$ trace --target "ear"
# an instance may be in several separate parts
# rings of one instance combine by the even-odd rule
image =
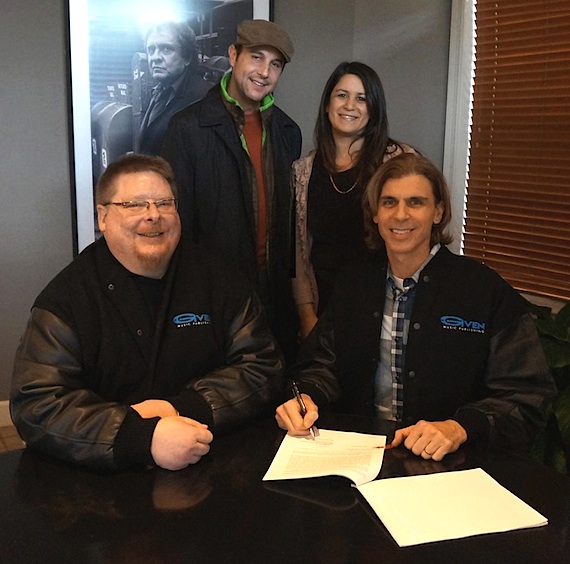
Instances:
[[[105,206],[98,204],[97,207],[97,214],[98,226],[101,233],[104,233],[106,228],[106,217],[109,210],[108,210],[107,206]]]
[[[237,50],[234,44],[231,44],[228,49],[229,61],[232,68],[233,68],[237,59],[238,53],[237,55]]]
[[[440,201],[440,203],[436,205],[436,210],[433,223],[438,225],[441,221],[443,216],[444,210],[443,202],[442,204]]]
[[[377,211],[373,214],[371,213],[371,215],[372,219],[375,224],[378,224],[379,221],[378,218],[380,208],[379,203],[376,210]],[[372,213],[372,210],[370,210],[371,211]]]

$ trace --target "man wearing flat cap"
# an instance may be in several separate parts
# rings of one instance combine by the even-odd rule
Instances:
[[[292,195],[290,181],[290,166],[301,154],[301,134],[298,125],[275,105],[273,92],[294,51],[292,40],[286,31],[274,23],[266,20],[246,20],[238,26],[236,41],[229,48],[231,71],[200,101],[181,111],[171,119],[160,153],[172,164],[180,191],[179,208],[184,232],[243,271],[255,285],[274,333],[286,357],[291,359],[295,351],[296,331],[295,311],[291,293],[291,278],[294,274],[294,246],[292,224]]]

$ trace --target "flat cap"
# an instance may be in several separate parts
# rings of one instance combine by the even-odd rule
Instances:
[[[286,62],[290,62],[292,56],[294,52],[294,45],[288,33],[281,27],[270,21],[258,19],[242,21],[237,30],[237,38],[234,45],[242,45],[247,47],[262,46],[269,46],[278,50],[283,56]]]

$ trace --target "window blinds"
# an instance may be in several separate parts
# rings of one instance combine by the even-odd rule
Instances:
[[[570,2],[566,0],[476,0],[476,51],[464,245],[464,252],[495,269],[516,288],[522,291],[570,300]]]

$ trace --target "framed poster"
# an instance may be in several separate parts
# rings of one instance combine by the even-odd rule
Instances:
[[[271,0],[163,0],[158,3],[154,0],[68,0],[69,25],[72,146],[72,179],[75,208],[75,233],[74,250],[76,254],[98,237],[94,199],[94,188],[98,179],[110,162],[127,153],[140,150],[144,122],[155,87],[162,81],[160,75],[150,69],[151,51],[146,49],[151,45],[151,33],[170,33],[177,29],[177,43],[190,42],[194,64],[193,72],[209,85],[214,84],[229,67],[226,51],[235,39],[238,24],[245,19],[271,19]]]

